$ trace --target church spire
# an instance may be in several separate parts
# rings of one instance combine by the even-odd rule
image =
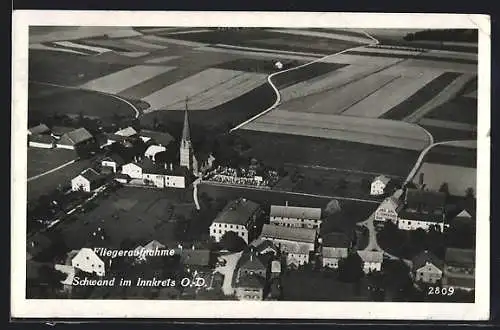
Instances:
[[[182,141],[190,141],[190,134],[188,116],[188,97],[186,97],[185,102],[185,103],[184,124],[182,134]]]

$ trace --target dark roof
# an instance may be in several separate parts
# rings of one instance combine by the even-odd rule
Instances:
[[[428,191],[416,189],[407,189],[405,198],[406,204],[408,208],[416,209],[420,208],[428,210],[433,210],[437,208],[443,208],[445,204],[446,195],[441,192]]]
[[[406,209],[404,209],[398,213],[398,217],[405,220],[415,220],[429,222],[433,222],[437,224],[443,222],[443,213],[428,213],[409,211]]]
[[[322,237],[322,245],[326,247],[346,248],[350,247],[351,243],[351,238],[350,240],[349,236],[344,233],[342,233],[333,232],[327,234]]]
[[[454,266],[471,267],[475,267],[475,250],[471,249],[447,248],[445,254],[445,261],[446,265]]]
[[[93,138],[93,136],[84,128],[78,128],[78,129],[65,133],[60,139],[57,143],[59,144],[68,145],[76,145],[83,142],[87,141]]]
[[[427,251],[423,251],[419,253],[412,259],[413,270],[417,270],[426,265],[427,261],[431,263],[440,269],[442,269],[443,265],[443,261],[441,260],[431,252]]]
[[[216,223],[221,223],[243,225],[247,224],[253,214],[260,208],[259,204],[244,198],[239,198],[239,199],[231,201],[226,205],[222,211],[218,214],[216,218],[213,222]]]
[[[164,146],[166,146],[175,139],[168,133],[149,130],[141,130],[139,134],[139,135],[143,137],[147,137],[151,138],[155,142]]]
[[[187,177],[188,175],[188,171],[186,168],[175,166],[171,170],[167,164],[162,165],[154,162],[147,157],[143,157],[140,161],[133,163],[142,168],[143,173],[149,174],[170,175],[182,176]]]
[[[445,274],[442,281],[444,285],[451,286],[458,288],[467,288],[474,289],[475,287],[475,278],[473,277],[456,277],[452,275],[446,274]]]
[[[102,161],[100,162],[105,161],[112,161],[117,163],[117,165],[123,165],[125,162],[123,158],[119,155],[117,154],[114,154],[106,156],[100,160]]]
[[[252,275],[245,275],[247,276],[242,276],[239,280],[236,285],[238,287],[249,288],[253,288],[262,289],[264,286],[264,278],[263,280],[260,276]]]
[[[280,239],[284,240],[293,241],[312,243],[316,241],[317,232],[315,229],[303,228],[297,228],[287,227],[271,224],[264,224],[262,230],[261,237],[265,238]]]
[[[52,129],[52,133],[55,135],[62,135],[64,134],[72,131],[76,129],[74,127],[58,126],[53,126]]]
[[[33,134],[28,137],[30,142],[34,142],[50,144],[54,143],[54,139],[52,136],[48,135],[37,134]]]
[[[254,252],[246,252],[248,253],[243,253],[241,257],[240,258],[240,268],[252,270],[267,270],[267,266],[266,265],[268,261],[269,260],[264,260],[264,258],[262,258]]]
[[[88,168],[79,174],[82,176],[90,182],[95,182],[101,179],[101,175],[96,171],[92,168]]]
[[[49,133],[50,131],[50,129],[44,124],[42,123],[38,125],[33,127],[29,128],[29,132],[32,134],[40,134]]]
[[[183,249],[181,253],[181,261],[183,264],[197,266],[208,266],[210,263],[210,254],[211,256],[210,250],[202,249]]]
[[[271,241],[267,240],[263,240],[257,239],[258,240],[254,240],[250,245],[257,253],[262,253],[265,249],[270,248],[275,251],[278,252],[279,250]]]
[[[272,205],[270,209],[270,216],[289,218],[308,219],[317,220],[321,219],[321,208],[317,208],[303,207],[292,206]]]

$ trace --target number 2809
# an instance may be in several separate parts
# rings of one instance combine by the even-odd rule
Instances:
[[[453,295],[455,291],[453,287],[429,287],[428,290],[428,295],[436,295],[449,296]]]

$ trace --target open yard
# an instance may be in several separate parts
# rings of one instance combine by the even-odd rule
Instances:
[[[62,165],[68,162],[78,158],[78,156],[75,151],[71,150],[63,149],[48,149],[28,147],[27,162],[27,178],[29,178]]]
[[[189,218],[194,209],[194,203],[182,201],[182,192],[151,189],[125,187],[108,196],[103,196],[96,201],[96,207],[84,213],[75,213],[73,219],[67,219],[58,227],[64,238],[66,245],[69,249],[79,249],[88,245],[91,239],[91,233],[99,227],[103,229],[108,237],[104,246],[111,248],[119,248],[125,240],[139,244],[143,244],[155,239],[166,245],[172,246],[176,240],[175,235],[176,220],[180,217]]]
[[[412,150],[420,150],[426,147],[429,143],[429,138],[424,131],[419,126],[401,122],[369,118],[361,118],[355,117],[302,112],[287,111],[278,109],[274,110],[243,127],[246,130],[251,130],[317,137],[335,140],[341,140],[359,143]]]

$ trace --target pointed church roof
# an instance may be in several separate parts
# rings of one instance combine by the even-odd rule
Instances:
[[[186,107],[184,117],[184,124],[182,134],[182,141],[190,141],[190,134],[188,117],[188,113],[187,98],[186,101]]]

